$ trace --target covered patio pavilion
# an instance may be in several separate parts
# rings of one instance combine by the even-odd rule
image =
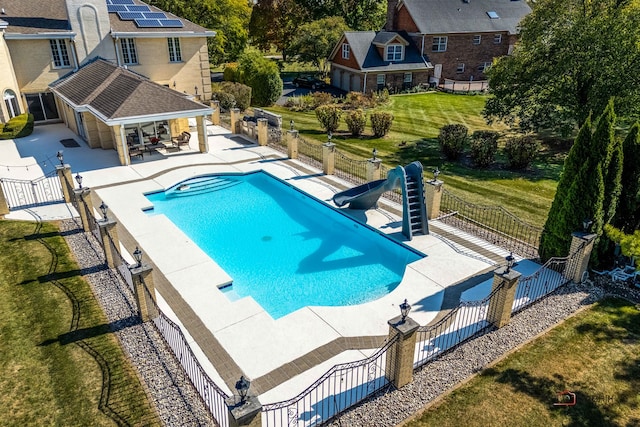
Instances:
[[[187,95],[153,82],[138,74],[102,59],[98,58],[50,85],[52,91],[55,95],[62,120],[75,133],[86,141],[91,148],[113,149],[117,151],[120,164],[124,166],[131,164],[131,154],[152,147],[166,147],[179,150],[179,144],[172,144],[172,140],[180,137],[182,133],[189,131],[189,118],[195,118],[197,130],[199,151],[204,153],[208,151],[205,117],[214,113],[212,108],[193,100]]]

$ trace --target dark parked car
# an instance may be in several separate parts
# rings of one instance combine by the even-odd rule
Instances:
[[[305,87],[315,89],[321,88],[326,86],[326,83],[322,80],[316,78],[312,76],[300,76],[293,79],[293,83],[295,87]]]

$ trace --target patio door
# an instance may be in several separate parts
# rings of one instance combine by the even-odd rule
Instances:
[[[86,133],[83,118],[83,116],[81,112],[75,111],[75,114],[77,129],[78,134],[81,138],[86,140]]]

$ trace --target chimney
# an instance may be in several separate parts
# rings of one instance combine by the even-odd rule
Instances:
[[[386,31],[396,31],[395,24],[395,18],[396,8],[399,0],[387,0],[387,13],[385,27],[384,27]]]

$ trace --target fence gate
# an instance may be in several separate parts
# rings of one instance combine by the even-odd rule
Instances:
[[[7,178],[0,178],[0,183],[10,210],[14,210],[20,208],[37,206],[64,202],[64,197],[62,187],[56,171],[52,171],[46,175],[34,180],[22,180]]]

